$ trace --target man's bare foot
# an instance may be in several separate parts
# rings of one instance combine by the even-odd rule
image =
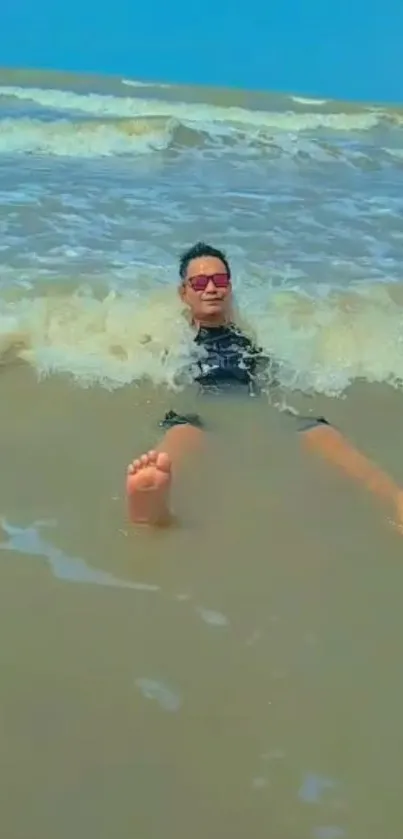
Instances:
[[[172,519],[169,507],[169,497],[172,475],[171,471],[172,467],[170,457],[165,453],[158,453],[154,451],[151,451],[129,464],[126,485],[127,499],[130,519],[135,523],[154,525],[168,525]]]

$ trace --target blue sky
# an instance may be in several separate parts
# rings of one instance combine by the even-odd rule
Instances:
[[[359,0],[287,0],[270,3],[261,0],[239,0],[239,5],[228,0],[205,0],[194,5],[194,13],[184,0],[155,1],[116,0],[108,4],[91,0],[71,0],[61,3],[55,0],[6,0],[0,22],[0,62],[4,66],[48,68],[120,74],[131,78],[295,92],[358,100],[375,100],[403,103],[403,0],[371,0],[365,4]]]

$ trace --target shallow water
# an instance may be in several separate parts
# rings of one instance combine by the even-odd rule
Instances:
[[[326,836],[394,837],[401,818],[399,730],[403,685],[399,669],[401,538],[388,524],[383,510],[321,463],[302,454],[297,441],[272,415],[251,408],[250,423],[219,434],[196,471],[187,470],[177,484],[174,503],[183,527],[163,534],[128,528],[121,499],[123,471],[127,453],[151,444],[155,434],[148,393],[138,393],[135,424],[129,392],[80,391],[55,377],[38,385],[23,367],[2,377],[5,405],[0,424],[2,464],[1,503],[7,514],[0,554],[3,697],[3,821],[9,837],[57,836],[129,837],[133,832],[156,836],[261,836],[265,830],[289,837]],[[357,393],[353,416],[342,410],[345,427],[353,438],[372,400],[371,390]],[[396,477],[403,476],[397,423],[388,426]],[[369,426],[365,443],[382,459],[378,430]]]
[[[233,254],[240,313],[265,347],[279,357],[284,399],[296,409],[324,414],[401,483],[403,479],[400,390],[402,321],[401,115],[336,103],[306,103],[269,95],[136,87],[114,80],[9,73],[2,78],[0,153],[2,260],[0,308],[1,351],[0,604],[2,688],[2,825],[7,839],[165,837],[283,837],[287,839],[394,839],[401,834],[401,709],[403,692],[400,662],[402,537],[387,520],[392,513],[300,447],[300,442],[268,400],[206,402],[199,409],[216,430],[202,458],[191,460],[175,483],[174,506],[182,524],[168,532],[129,528],[122,499],[127,459],[156,443],[161,416],[169,407],[194,407],[192,394],[174,391],[175,377],[185,364],[192,336],[184,326],[175,295],[177,253],[196,237],[211,237]]]

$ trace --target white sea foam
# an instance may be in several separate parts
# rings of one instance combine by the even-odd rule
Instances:
[[[127,293],[112,293],[101,299],[87,292],[67,295],[29,296],[13,302],[0,301],[0,356],[6,364],[16,356],[23,359],[43,375],[61,372],[72,374],[81,385],[96,382],[108,387],[117,387],[144,378],[176,388],[178,376],[187,366],[192,348],[192,334],[183,318],[175,295],[171,292],[141,297]],[[287,386],[328,393],[341,393],[357,376],[375,382],[388,381],[398,385],[403,379],[403,302],[399,287],[366,286],[359,291],[309,297],[294,292],[272,291],[258,309],[248,308],[245,319],[261,345],[281,361],[280,378]]]
[[[38,153],[59,156],[90,157],[99,156],[109,156],[125,154],[145,154],[166,148],[170,143],[175,126],[174,121],[169,118],[117,120],[113,121],[90,120],[82,122],[65,120],[50,121],[28,118],[4,119],[0,121],[0,154],[16,152],[21,153]]]
[[[160,89],[168,89],[173,86],[169,84],[159,82],[158,84],[154,82],[149,82],[127,79],[122,79],[121,81],[123,85],[136,88],[144,88],[157,87]]]
[[[379,110],[363,110],[350,113],[307,112],[303,113],[255,110],[231,106],[226,107],[210,104],[194,103],[157,99],[147,99],[139,97],[121,97],[91,93],[83,94],[62,90],[9,86],[0,86],[0,96],[15,98],[24,101],[30,101],[47,108],[75,112],[80,112],[99,117],[171,117],[190,125],[210,125],[216,123],[230,123],[245,126],[267,128],[273,130],[296,132],[324,128],[338,131],[365,130],[376,126],[383,116],[383,112]],[[402,119],[396,115],[394,119],[398,122]]]
[[[311,98],[299,96],[291,96],[292,101],[298,104],[307,105],[311,105],[315,106],[320,107],[326,104],[328,100],[327,99]]]

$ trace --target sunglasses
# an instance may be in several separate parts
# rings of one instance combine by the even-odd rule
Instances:
[[[204,292],[208,286],[209,282],[213,283],[216,289],[227,289],[230,285],[231,280],[227,273],[218,273],[210,275],[203,275],[203,274],[191,277],[187,281],[195,292]]]

